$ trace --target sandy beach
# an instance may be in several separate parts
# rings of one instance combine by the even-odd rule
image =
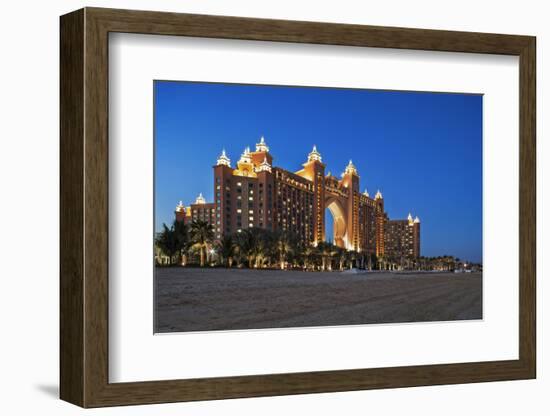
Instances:
[[[156,332],[177,332],[343,325],[482,319],[482,273],[456,273],[326,272],[315,272],[206,268],[174,268],[157,268],[155,276],[156,306],[155,314]]]

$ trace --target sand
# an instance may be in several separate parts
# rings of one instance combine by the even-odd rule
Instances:
[[[406,273],[372,272],[353,273],[347,272],[314,272],[207,268],[173,268],[156,268],[156,332],[176,332],[322,326],[482,319],[482,273]]]

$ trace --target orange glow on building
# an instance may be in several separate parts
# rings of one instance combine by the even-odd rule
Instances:
[[[214,201],[208,204],[201,195],[188,207],[178,204],[175,211],[177,221],[189,222],[199,218],[212,224],[217,239],[253,227],[265,228],[273,231],[280,230],[290,231],[300,238],[303,243],[315,245],[326,240],[325,229],[325,211],[327,207],[334,219],[333,240],[335,244],[346,249],[365,252],[379,256],[396,255],[419,257],[420,253],[420,219],[410,217],[405,220],[390,220],[384,210],[384,198],[379,190],[372,199],[366,190],[360,193],[360,178],[356,167],[350,159],[340,179],[326,173],[321,154],[314,145],[300,171],[292,172],[273,165],[273,157],[263,136],[253,150],[245,148],[234,169],[224,149],[213,167],[214,179]]]

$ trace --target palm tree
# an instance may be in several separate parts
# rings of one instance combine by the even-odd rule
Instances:
[[[362,250],[364,251],[358,252],[358,268],[362,269],[366,269],[366,257],[367,255],[366,251]]]
[[[324,271],[327,269],[327,258],[329,257],[332,250],[332,244],[328,242],[323,241],[318,243],[317,248],[321,257],[322,263],[321,270]]]
[[[338,268],[341,272],[343,270],[344,264],[347,258],[347,250],[344,250],[346,249],[340,247],[336,247],[335,250],[335,257],[337,261],[338,267]]]
[[[348,252],[349,266],[349,270],[353,269],[353,268],[358,256],[358,252],[354,250],[352,250]],[[356,264],[355,265],[356,267]]]
[[[214,237],[214,233],[213,228],[207,221],[198,220],[191,222],[191,230],[190,230],[192,245],[193,248],[199,249],[200,255],[200,266],[204,268],[206,251],[208,247],[211,243]]]
[[[386,257],[383,255],[381,255],[377,257],[378,269],[381,270],[386,270]]]
[[[368,260],[369,268],[370,271],[375,270],[378,266],[378,262],[377,257],[375,253],[371,253]]]
[[[341,248],[336,245],[332,243],[330,243],[329,252],[328,263],[328,267],[329,271],[332,271],[333,260],[339,259],[338,258]]]
[[[269,230],[265,230],[262,239],[262,245],[263,255],[267,263],[271,266],[277,267],[279,264],[279,248],[278,246],[279,232]]]
[[[170,261],[172,265],[174,256],[178,253],[179,248],[176,233],[173,226],[169,228],[166,224],[163,224],[163,231],[158,234],[155,240],[156,244],[165,255],[169,257]]]
[[[288,255],[294,251],[296,247],[296,241],[294,237],[289,231],[283,231],[276,234],[276,246],[279,259],[279,264],[281,269],[284,269],[286,264]]]
[[[179,256],[181,259],[181,265],[185,266],[186,262],[186,253],[189,247],[189,242],[188,227],[183,221],[179,221],[175,220],[173,223],[173,227],[175,235]]]
[[[226,267],[231,268],[236,249],[235,243],[232,236],[224,236],[221,240],[217,242],[217,251],[220,256],[225,264]]]
[[[270,232],[266,230],[261,228],[254,227],[249,230],[252,235],[252,240],[254,243],[252,253],[255,268],[261,267],[263,265],[269,254],[270,249],[271,237]]]
[[[309,267],[311,265],[309,264],[314,262],[315,257],[317,253],[316,247],[308,244],[303,247],[303,248],[301,252],[304,268],[306,271]]]
[[[455,260],[454,256],[447,256],[446,262],[447,264],[447,270],[450,271],[454,271],[455,267]]]
[[[259,241],[259,234],[254,229],[250,228],[248,229],[244,229],[235,236],[235,241],[237,249],[240,255],[246,258],[249,268],[253,268],[254,262],[256,255],[256,246]]]
[[[267,230],[262,237],[262,247],[261,251],[262,255],[267,263],[271,268],[277,268],[280,266],[279,261],[279,253],[278,242],[280,231]]]

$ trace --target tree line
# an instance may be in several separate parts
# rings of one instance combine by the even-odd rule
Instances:
[[[353,267],[372,270],[454,270],[460,260],[452,256],[428,257],[413,258],[412,256],[377,256],[371,253],[346,250],[329,242],[320,242],[315,246],[305,243],[294,233],[281,230],[273,231],[256,227],[241,230],[241,232],[223,236],[220,240],[216,240],[213,227],[207,221],[197,220],[188,225],[176,220],[170,227],[163,223],[163,230],[156,235],[155,243],[158,254],[162,253],[168,260],[168,264],[186,265],[261,268],[293,269],[327,271],[348,269]]]

